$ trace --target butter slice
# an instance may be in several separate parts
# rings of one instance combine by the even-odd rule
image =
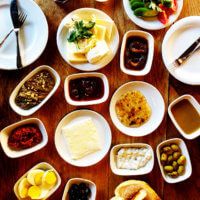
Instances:
[[[106,44],[105,40],[101,40],[103,41],[98,41],[95,47],[90,50],[86,55],[86,57],[89,63],[90,62],[92,64],[96,63],[97,62],[103,58],[109,51],[109,49],[107,43]]]
[[[101,146],[99,136],[96,128],[91,118],[86,118],[88,119],[85,119],[76,123],[74,123],[70,125],[68,125],[62,128],[62,133],[65,136],[71,157],[75,160],[80,159],[99,150],[101,150]]]
[[[96,25],[100,25],[105,27],[106,29],[106,37],[108,40],[108,42],[111,38],[114,24],[114,22],[110,20],[109,22],[109,20],[97,19],[95,20],[96,24]]]
[[[94,34],[98,40],[105,40],[106,31],[106,27],[101,25],[97,25],[99,24],[95,25],[94,30]]]

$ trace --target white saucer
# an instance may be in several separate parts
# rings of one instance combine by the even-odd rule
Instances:
[[[172,62],[180,56],[199,36],[200,38],[200,16],[191,16],[182,19],[176,22],[167,32],[164,38],[162,45],[162,55],[164,63],[166,67],[172,76],[178,80],[184,83],[192,85],[200,85],[200,51],[195,52],[190,58],[186,60],[186,62],[179,67],[172,70],[171,70],[170,66]]]
[[[67,33],[68,29],[64,27],[67,23],[71,22],[71,19],[76,15],[81,15],[87,18],[87,16],[95,15],[96,17],[97,18],[106,20],[110,21],[114,21],[105,13],[97,9],[91,8],[83,8],[72,11],[71,13],[70,13],[63,19],[58,28],[57,35],[57,43],[58,49],[62,57],[67,63],[73,67],[82,71],[93,71],[98,70],[110,63],[116,54],[118,49],[119,43],[119,34],[116,25],[114,24],[112,35],[110,41],[107,41],[108,46],[110,50],[108,54],[102,59],[98,62],[94,64],[86,63],[80,63],[82,64],[75,63],[71,63],[67,58]]]
[[[160,22],[157,18],[158,17],[150,17],[142,18],[135,16],[133,10],[132,10],[130,5],[129,0],[123,0],[123,3],[125,11],[129,18],[137,25],[145,29],[150,30],[159,30],[165,28],[175,22],[180,14],[183,6],[183,0],[177,0],[178,6],[178,8],[175,14],[171,15],[169,18],[169,22],[165,25]]]
[[[22,63],[24,67],[29,65],[39,58],[46,46],[48,38],[48,26],[45,15],[40,8],[34,1],[30,0],[18,0],[18,4],[19,10],[23,10],[27,14],[27,18],[23,26],[20,30],[19,39],[20,37],[20,47],[21,53]],[[14,31],[5,42],[0,49],[0,69],[11,70],[17,69],[16,64],[16,37]],[[12,21],[10,15],[10,0],[4,0],[0,2],[0,43],[5,36],[13,27]]]
[[[108,122],[99,114],[93,111],[89,110],[77,110],[70,113],[63,118],[59,123],[56,129],[55,134],[55,145],[57,150],[59,154],[64,160],[72,165],[82,167],[90,166],[95,164],[99,162],[99,161],[103,159],[109,150],[111,143],[111,139],[112,137],[110,128]],[[66,141],[63,134],[61,132],[62,127],[75,122],[76,121],[80,121],[88,117],[92,118],[92,119],[94,123],[97,128],[100,139],[101,144],[103,145],[101,150],[87,156],[81,159],[75,160],[72,159],[68,150]]]
[[[116,127],[123,133],[130,136],[141,137],[149,134],[156,130],[162,121],[164,116],[165,110],[165,106],[164,101],[161,94],[160,93],[155,87],[148,83],[140,81],[134,81],[126,83],[125,84],[118,88],[112,97],[110,104],[110,115],[113,122]],[[139,127],[133,128],[135,127],[127,127],[121,123],[117,116],[115,109],[116,102],[118,101],[122,94],[123,94],[129,91],[134,91],[132,90],[137,90],[141,92],[145,97],[147,101],[151,108],[151,115],[148,121]]]

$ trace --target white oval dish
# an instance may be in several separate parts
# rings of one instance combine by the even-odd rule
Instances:
[[[175,14],[172,14],[169,18],[169,22],[165,25],[160,22],[157,18],[158,17],[151,17],[142,18],[135,16],[133,10],[132,10],[130,5],[129,0],[123,0],[123,5],[126,13],[131,20],[132,21],[138,26],[148,30],[159,30],[167,27],[168,26],[169,26],[176,21],[180,14],[183,6],[183,0],[177,0],[178,5],[178,9]]]
[[[66,115],[59,123],[56,129],[55,134],[55,145],[58,152],[61,157],[67,162],[72,165],[80,167],[85,167],[93,165],[97,163],[103,159],[106,155],[109,150],[111,143],[112,137],[110,127],[108,123],[103,116],[93,111],[89,110],[76,110]],[[102,149],[96,152],[77,160],[73,160],[67,147],[67,144],[61,130],[62,130],[62,127],[80,120],[91,118],[93,121],[97,129],[98,133],[100,137],[100,141],[102,145]]]
[[[110,109],[110,114],[112,121],[117,128],[123,133],[127,135],[132,136],[139,137],[147,135],[151,133],[158,128],[163,119],[165,111],[165,106],[163,98],[159,91],[153,86],[150,84],[145,82],[139,81],[132,81],[134,82],[130,82],[126,83],[117,89],[113,95],[110,104],[109,111]],[[133,128],[135,127],[127,127],[120,122],[115,111],[115,105],[117,101],[121,96],[123,94],[127,92],[133,90],[137,90],[141,92],[145,96],[147,101],[151,108],[152,113],[151,114],[150,118],[146,123],[139,127]]]
[[[79,73],[70,75],[66,77],[64,85],[65,98],[68,103],[75,106],[93,105],[102,103],[106,101],[109,95],[109,85],[107,77],[104,74],[100,73],[93,72],[91,73]],[[69,92],[69,84],[70,80],[76,79],[79,78],[85,78],[87,77],[98,77],[102,79],[104,87],[104,95],[99,99],[92,100],[88,101],[76,101],[71,98]]]
[[[166,140],[160,143],[157,147],[156,152],[158,161],[162,176],[163,176],[164,180],[168,183],[176,183],[181,182],[187,179],[191,176],[192,172],[192,167],[190,158],[187,147],[185,143],[182,139],[178,138],[171,138],[173,139]],[[183,154],[186,158],[186,164],[185,173],[182,175],[176,178],[173,178],[165,174],[163,167],[160,161],[160,150],[163,146],[174,143],[177,144],[180,148],[182,152],[182,156]]]
[[[173,25],[170,28],[166,33],[163,40],[162,47],[162,55],[163,61],[167,69],[172,76],[176,79],[186,84],[193,85],[200,85],[200,80],[199,55],[199,51],[196,52],[181,65],[181,66],[174,68],[172,66],[173,61],[179,57],[198,37],[199,39],[200,25],[200,16],[191,16],[182,19],[178,21]]]
[[[25,21],[23,26],[20,28],[19,35],[19,42],[22,61],[23,67],[25,67],[37,60],[44,50],[46,46],[48,39],[49,32],[48,29],[48,24],[45,16],[42,10],[35,1],[29,0],[18,0],[19,10],[23,10],[27,15],[26,21]],[[12,33],[0,49],[0,69],[9,70],[17,70],[16,61],[16,37],[14,33]],[[1,0],[0,3],[0,43],[8,32],[13,28],[13,24],[10,18],[10,0],[3,1]],[[42,35],[41,33],[39,30],[42,30]]]
[[[95,200],[96,198],[96,187],[95,183],[89,180],[81,178],[73,178],[69,180],[66,185],[64,191],[63,195],[62,200],[66,200],[70,199],[68,197],[68,192],[71,186],[71,185],[75,184],[86,183],[88,185],[89,185],[91,192],[91,197],[87,200]]]
[[[41,120],[40,120],[36,118],[31,118],[23,120],[22,120],[6,127],[0,132],[0,140],[2,148],[7,156],[11,158],[18,158],[32,153],[39,150],[45,146],[47,144],[48,140],[48,135],[46,131],[45,127]],[[11,149],[8,145],[8,139],[11,132],[16,128],[27,124],[36,124],[40,130],[42,134],[42,138],[43,136],[41,143],[38,144],[33,147],[26,149],[19,150],[15,150]]]
[[[123,72],[129,75],[138,76],[143,76],[149,73],[151,69],[153,59],[154,51],[154,40],[153,36],[149,33],[144,31],[135,30],[131,30],[131,31],[126,32],[123,38],[120,55],[120,67]],[[141,37],[147,40],[148,44],[148,54],[146,64],[144,68],[145,69],[139,70],[133,70],[126,68],[124,61],[124,54],[126,47],[127,39],[132,36],[136,36]]]
[[[55,168],[48,163],[44,162],[42,162],[38,164],[33,167],[28,171],[19,179],[18,180],[15,184],[14,187],[14,192],[17,198],[20,199],[21,199],[18,193],[18,186],[21,180],[26,177],[31,170],[39,169],[48,170],[53,170],[55,173],[57,177],[57,182],[55,186],[51,189],[50,188],[49,194],[48,192],[44,199],[42,200],[49,198],[59,187],[61,183],[61,179],[58,173]]]
[[[200,114],[200,106],[196,99],[193,96],[189,95],[183,95],[176,99],[169,105],[168,109],[168,113],[173,123],[182,136],[189,140],[197,138],[199,135],[200,137],[200,129],[197,130],[193,133],[189,134],[185,133],[181,127],[179,125],[173,115],[171,111],[172,107],[177,103],[184,99],[186,99],[192,104],[199,114]],[[190,117],[189,115],[188,117]]]
[[[82,71],[93,71],[98,70],[102,68],[111,62],[117,52],[119,44],[119,34],[116,25],[114,24],[113,28],[113,32],[111,38],[111,40],[107,42],[108,46],[110,50],[108,54],[98,62],[94,64],[86,63],[79,63],[81,64],[75,63],[71,63],[67,58],[67,33],[68,31],[65,25],[70,22],[74,15],[83,15],[86,19],[88,14],[90,16],[94,15],[98,18],[110,21],[114,21],[105,13],[97,9],[91,8],[82,8],[73,11],[70,13],[63,19],[58,28],[57,35],[57,43],[58,49],[62,57],[67,63],[73,67]]]
[[[128,144],[122,144],[116,145],[111,149],[110,156],[110,166],[113,173],[117,175],[124,176],[142,175],[144,175],[150,173],[152,171],[154,164],[154,153],[152,147],[150,145],[143,143],[132,143]],[[149,161],[145,166],[140,168],[140,169],[135,170],[125,169],[121,169],[117,168],[116,161],[116,156],[119,149],[124,148],[141,148],[144,147],[150,149],[152,157]]]
[[[55,92],[60,84],[60,77],[58,73],[52,68],[48,66],[44,65],[38,67],[29,73],[17,86],[13,91],[10,96],[9,101],[11,108],[18,114],[23,116],[27,116],[31,115],[42,107],[49,99]],[[55,80],[55,84],[53,89],[52,89],[43,101],[39,104],[28,110],[25,110],[21,108],[15,103],[15,99],[20,89],[25,82],[41,70],[48,70],[51,74]]]

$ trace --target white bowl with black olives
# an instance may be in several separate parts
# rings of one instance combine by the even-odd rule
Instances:
[[[18,114],[23,116],[27,116],[31,115],[42,107],[50,98],[55,92],[57,89],[60,83],[60,77],[58,73],[52,68],[46,65],[43,65],[38,67],[28,74],[16,87],[13,91],[10,96],[9,102],[12,109]]]

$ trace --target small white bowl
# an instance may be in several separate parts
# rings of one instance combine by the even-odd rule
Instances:
[[[100,73],[92,72],[90,73],[80,73],[74,74],[67,76],[65,80],[64,87],[65,98],[68,103],[75,106],[79,106],[92,105],[99,104],[104,102],[108,99],[109,93],[109,85],[107,77],[104,74]],[[75,101],[72,99],[71,98],[69,92],[69,82],[74,79],[80,78],[84,78],[86,77],[98,77],[102,79],[104,87],[104,96],[103,94],[102,98],[88,101]]]
[[[144,175],[150,173],[152,171],[154,164],[154,153],[152,147],[150,145],[143,143],[132,143],[128,144],[122,144],[116,145],[111,149],[110,156],[110,166],[113,173],[117,175],[126,176],[140,175]],[[150,149],[152,156],[151,160],[143,167],[139,169],[135,170],[125,169],[121,169],[117,168],[116,161],[116,156],[119,149],[124,148],[145,148],[143,147]]]
[[[48,163],[44,162],[42,162],[38,164],[33,167],[28,171],[19,179],[18,180],[15,184],[14,187],[14,192],[17,198],[20,199],[21,199],[18,193],[18,186],[21,180],[27,176],[30,171],[36,169],[49,170],[53,170],[55,173],[57,177],[57,182],[55,186],[51,189],[50,190],[49,192],[43,200],[49,198],[59,187],[61,183],[61,179],[58,173],[55,168]]]
[[[134,81],[126,83],[125,84],[118,88],[114,94],[113,95],[110,104],[109,111],[110,109],[110,114],[112,121],[117,128],[119,130],[123,133],[127,135],[137,137],[141,137],[147,135],[151,133],[158,128],[163,119],[165,112],[165,104],[162,96],[158,90],[155,87],[148,83],[140,81]],[[121,98],[121,95],[127,92],[133,90],[137,90],[139,91],[145,96],[147,101],[151,108],[152,113],[148,121],[139,127],[128,127],[122,124],[117,115],[115,109],[116,102]]]
[[[39,150],[45,146],[47,144],[48,140],[48,136],[44,125],[41,120],[40,120],[36,118],[29,118],[10,125],[3,129],[0,133],[0,140],[2,148],[7,156],[11,158],[18,158],[32,153]],[[15,150],[11,149],[8,145],[8,139],[11,132],[16,128],[27,124],[36,124],[40,130],[42,134],[42,141],[38,144],[30,148],[26,149],[19,150]]]
[[[49,99],[55,92],[57,89],[60,83],[60,77],[56,71],[52,68],[46,65],[43,65],[38,67],[28,74],[17,86],[13,91],[10,96],[9,101],[11,108],[18,114],[23,116],[27,116],[31,115],[42,107]],[[41,103],[35,106],[34,107],[27,110],[25,110],[21,108],[15,103],[15,99],[19,91],[24,83],[33,76],[40,71],[42,71],[43,70],[48,70],[51,74],[55,80],[55,84],[53,88],[46,97]]]
[[[164,180],[168,183],[176,183],[181,182],[187,179],[191,176],[192,172],[192,167],[190,158],[187,147],[185,143],[182,139],[178,138],[174,138],[162,142],[158,145],[156,150],[157,156],[158,161],[162,176],[163,176]],[[183,154],[186,158],[185,172],[183,175],[176,177],[178,178],[173,178],[165,174],[163,167],[160,161],[160,152],[161,148],[165,146],[165,145],[172,144],[172,143],[177,144],[180,148],[182,152],[182,156]]]
[[[197,138],[199,135],[200,137],[200,129],[199,129],[194,132],[190,134],[185,133],[181,127],[179,125],[174,117],[174,116],[171,110],[173,106],[177,104],[179,102],[184,99],[186,99],[192,104],[199,114],[200,114],[200,106],[196,99],[192,96],[187,94],[182,96],[181,96],[173,101],[169,106],[168,109],[168,113],[173,123],[177,129],[181,134],[181,135],[187,139],[189,139],[189,140]],[[189,115],[188,117],[190,117]],[[187,124],[187,121],[186,122]]]
[[[63,195],[62,200],[67,200],[69,199],[68,194],[68,192],[70,188],[72,185],[73,184],[78,184],[82,183],[82,182],[87,184],[87,186],[88,184],[91,191],[91,198],[90,196],[89,200],[95,200],[96,198],[96,187],[95,183],[94,183],[91,181],[86,179],[78,178],[73,178],[69,180],[66,185],[64,191]]]
[[[126,32],[123,38],[120,55],[120,67],[123,72],[129,75],[139,76],[143,76],[149,73],[151,69],[153,59],[154,51],[154,37],[149,33],[144,31],[134,30],[129,30],[131,31]],[[127,39],[133,36],[137,36],[146,39],[148,43],[148,54],[146,64],[144,68],[145,69],[139,70],[133,70],[126,68],[124,60],[124,54],[126,47]]]

